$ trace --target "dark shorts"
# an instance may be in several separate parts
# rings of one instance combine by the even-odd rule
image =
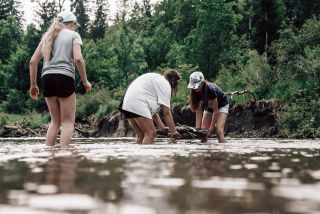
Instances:
[[[122,109],[123,108],[118,108],[119,111],[123,114],[126,119],[134,118],[141,117],[143,117],[139,115],[132,112],[127,111]]]
[[[43,95],[46,97],[50,97],[54,96],[61,97],[67,97],[73,94],[75,91],[74,79],[73,78],[66,75],[60,74],[45,74],[41,79],[43,91]]]

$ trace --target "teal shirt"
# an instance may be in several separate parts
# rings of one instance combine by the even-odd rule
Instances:
[[[54,42],[52,53],[52,57],[50,61],[48,62],[44,61],[43,69],[42,72],[42,76],[48,74],[63,74],[69,76],[73,78],[75,77],[75,69],[73,55],[73,46],[74,44],[78,44],[82,45],[82,40],[80,36],[77,32],[64,28],[58,33],[58,34]],[[43,42],[43,38],[42,41],[40,42]]]

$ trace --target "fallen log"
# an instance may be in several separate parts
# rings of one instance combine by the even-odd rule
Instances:
[[[181,134],[181,139],[198,139],[202,141],[202,142],[206,142],[207,138],[206,136],[207,134],[207,130],[191,127],[190,126],[182,125],[178,124],[176,127],[177,131]],[[157,136],[158,137],[171,137],[171,132],[167,127],[166,129],[156,130]]]
[[[256,99],[256,98],[254,94],[251,90],[247,89],[242,91],[236,91],[224,93],[229,96],[230,96],[231,101],[232,100],[234,95],[242,95],[248,93],[252,95],[255,101]]]

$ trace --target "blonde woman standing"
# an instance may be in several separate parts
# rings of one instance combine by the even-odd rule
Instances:
[[[51,122],[47,131],[46,140],[46,145],[51,146],[55,145],[57,137],[61,127],[60,143],[63,147],[70,144],[74,127],[76,107],[76,100],[74,80],[75,74],[75,64],[78,70],[86,92],[90,91],[92,87],[87,79],[84,60],[81,52],[82,40],[80,36],[76,31],[78,25],[76,17],[71,11],[62,11],[57,16],[48,30],[44,35],[33,55],[30,61],[30,96],[35,100],[37,100],[39,95],[39,89],[37,85],[37,70],[39,62],[43,57],[44,61],[41,77],[43,92],[51,117]]]

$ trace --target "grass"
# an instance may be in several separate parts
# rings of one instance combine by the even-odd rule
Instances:
[[[20,115],[22,114],[9,114],[1,112],[0,115],[0,124],[1,126],[6,125],[11,125],[24,124],[31,128],[32,129],[38,128],[47,123],[50,121],[50,117],[48,113],[38,113],[34,111],[26,114]]]

